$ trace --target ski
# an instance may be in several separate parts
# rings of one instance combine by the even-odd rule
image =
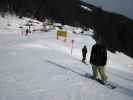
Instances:
[[[88,63],[84,62],[81,60],[82,63],[86,65],[90,65]]]
[[[103,81],[99,79],[95,79],[91,76],[88,77],[88,78],[93,80],[106,87],[110,89],[115,89],[116,87],[112,82],[108,81],[105,83],[103,83]]]
[[[104,86],[105,86],[111,89],[115,89],[116,87],[112,82],[108,81],[105,83],[101,82],[103,81],[99,79],[96,79],[96,81]]]

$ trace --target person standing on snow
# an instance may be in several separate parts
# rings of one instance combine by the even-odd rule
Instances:
[[[90,59],[90,63],[92,66],[92,70],[93,74],[92,78],[94,79],[98,79],[97,78],[99,72],[101,78],[101,82],[104,84],[106,84],[107,81],[107,77],[105,73],[105,67],[107,60],[107,52],[106,47],[101,44],[101,40],[99,40],[96,42],[97,43],[93,45],[91,52]]]
[[[25,36],[27,36],[29,34],[29,30],[27,29],[26,28],[26,32]]]
[[[87,51],[87,48],[85,44],[84,47],[82,49],[82,62],[85,63]]]

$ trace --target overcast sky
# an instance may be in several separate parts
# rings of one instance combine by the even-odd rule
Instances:
[[[105,10],[116,12],[124,15],[132,19],[133,19],[133,0],[83,0],[81,1],[85,1],[91,4],[93,4],[97,6],[103,6],[101,7]]]

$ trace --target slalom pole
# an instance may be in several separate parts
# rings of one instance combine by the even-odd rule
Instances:
[[[74,40],[71,40],[71,54],[72,56],[74,45]]]

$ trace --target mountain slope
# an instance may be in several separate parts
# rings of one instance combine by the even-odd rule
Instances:
[[[122,100],[132,100],[133,84],[132,85],[133,79],[132,67],[127,64],[132,64],[132,59],[122,54],[113,54],[108,51],[108,57],[107,72],[110,81],[111,81],[118,86],[115,90],[111,90],[107,88],[92,80],[85,77],[86,73],[91,75],[91,64],[86,65],[81,62],[81,49],[84,44],[86,44],[88,49],[87,62],[88,62],[91,49],[92,46],[95,42],[92,37],[84,35],[78,34],[73,34],[71,30],[72,26],[66,26],[63,28],[68,30],[68,39],[65,43],[62,38],[58,40],[56,38],[56,30],[54,29],[48,32],[43,32],[39,31],[33,32],[28,36],[23,36],[18,32],[14,33],[12,29],[6,30],[7,34],[3,34],[1,29],[0,38],[0,79],[1,77],[0,84],[0,100],[89,100],[97,100],[95,99],[102,100],[118,100],[118,96]],[[73,38],[74,42],[74,48],[71,56],[71,41]],[[14,25],[13,30],[16,29]]]

